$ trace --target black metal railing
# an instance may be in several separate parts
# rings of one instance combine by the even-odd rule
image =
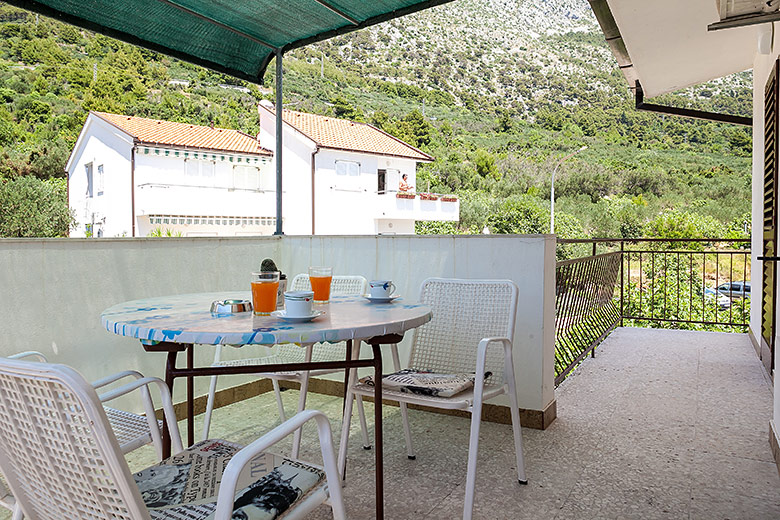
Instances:
[[[735,331],[748,327],[750,310],[750,241],[733,239],[699,240],[635,239],[559,239],[559,256],[580,256],[573,259],[558,261],[556,268],[556,385],[560,383],[588,353],[593,354],[596,347],[616,325]]]
[[[556,268],[556,385],[560,383],[569,373],[616,325],[620,320],[621,316],[614,297],[614,289],[621,270],[621,255],[618,251],[604,254],[558,262]]]

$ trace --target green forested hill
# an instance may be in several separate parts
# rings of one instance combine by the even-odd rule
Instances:
[[[586,144],[588,149],[559,168],[556,184],[556,229],[563,236],[637,236],[660,233],[687,236],[740,236],[749,224],[751,135],[750,129],[638,112],[585,0],[510,1],[506,0],[461,0],[290,53],[285,59],[285,107],[367,121],[427,151],[438,159],[418,172],[417,191],[457,192],[462,200],[460,226],[420,226],[420,231],[479,232],[487,225],[495,232],[540,232],[549,229],[550,174],[560,157]],[[0,236],[63,235],[69,222],[64,202],[64,165],[89,109],[235,128],[254,134],[257,130],[256,103],[273,92],[183,62],[0,4]],[[748,115],[751,109],[751,75],[742,73],[660,98],[657,102]],[[47,214],[46,226],[29,216]],[[267,74],[266,85],[273,85],[273,73]]]

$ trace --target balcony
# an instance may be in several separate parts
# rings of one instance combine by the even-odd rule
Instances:
[[[423,221],[450,221],[457,222],[459,218],[459,211],[460,203],[456,196],[430,193],[391,192],[378,195],[378,202],[374,209],[376,219],[409,219]]]
[[[165,355],[144,352],[136,341],[111,335],[100,327],[99,312],[117,302],[160,295],[246,288],[247,274],[269,256],[290,276],[316,263],[337,266],[341,272],[393,278],[401,294],[413,299],[421,281],[429,276],[510,278],[521,287],[515,338],[516,366],[529,486],[520,489],[512,476],[510,426],[501,423],[506,404],[498,400],[485,412],[498,422],[483,422],[475,517],[480,518],[707,518],[720,517],[777,518],[780,514],[780,485],[769,442],[772,399],[770,382],[747,334],[614,327],[615,318],[593,339],[608,335],[590,359],[590,341],[573,356],[580,363],[556,389],[556,300],[564,293],[556,289],[556,243],[553,235],[503,236],[236,237],[232,238],[0,240],[0,293],[7,304],[0,309],[1,355],[31,349],[41,350],[53,361],[75,366],[91,381],[120,368],[135,368],[150,375],[161,375]],[[412,430],[420,452],[417,461],[406,460],[397,408],[385,408],[387,518],[451,518],[459,516],[462,506],[468,432],[468,419],[412,410]],[[273,395],[253,378],[222,376],[212,435],[243,443],[265,431],[277,420]],[[354,442],[351,451],[345,491],[351,518],[371,518],[373,510],[373,456]],[[310,407],[325,410],[337,431],[341,407],[336,377],[311,384]],[[596,265],[602,289],[585,291],[597,297],[574,309],[596,309],[615,296],[615,271]],[[214,352],[207,348],[196,351],[196,366],[210,364]],[[151,450],[133,456],[131,468],[140,468],[153,456]],[[284,392],[287,409],[294,410],[298,392]],[[204,396],[209,381],[196,380],[196,395]],[[666,286],[650,287],[644,277],[638,283],[658,295]],[[400,344],[401,357],[408,355],[408,344]],[[173,399],[183,401],[182,384]],[[239,358],[245,351],[236,348],[229,353]],[[592,281],[571,287],[594,288]],[[308,448],[303,457],[318,458]],[[312,517],[327,518],[323,509]],[[582,314],[568,314],[569,323]],[[658,318],[659,307],[648,316]],[[419,490],[410,500],[409,489]]]
[[[768,421],[772,408],[771,385],[745,334],[619,328],[601,345],[595,359],[589,359],[557,389],[558,419],[545,431],[523,428],[528,487],[515,485],[509,425],[483,422],[475,511],[475,519],[692,518],[777,518],[780,511],[777,471],[768,442]],[[415,462],[406,459],[399,410],[386,406],[385,437],[386,517],[390,519],[424,519],[459,518],[462,506],[469,424],[467,419],[411,410],[412,433],[420,454]],[[215,435],[246,443],[275,424],[277,406],[270,392],[215,411]],[[349,518],[373,518],[373,453],[351,443],[345,499]],[[311,407],[320,409],[337,418],[342,408],[339,397],[311,394]],[[304,458],[318,460],[313,429],[304,434]],[[131,454],[131,468],[142,468],[154,460],[153,450]],[[298,392],[282,392],[288,410],[295,408]],[[330,518],[328,508],[321,508],[311,518]],[[353,439],[359,438],[357,420],[353,420]],[[411,500],[409,489],[417,490]]]

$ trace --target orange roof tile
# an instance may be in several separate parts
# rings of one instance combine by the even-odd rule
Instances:
[[[96,116],[114,125],[145,144],[161,146],[174,146],[198,149],[212,150],[268,156],[273,156],[272,152],[260,146],[256,138],[235,130],[196,125],[99,112],[90,112]]]
[[[284,110],[283,115],[284,121],[311,139],[321,147],[335,149],[406,158],[427,162],[434,161],[431,156],[369,124],[313,114]],[[269,112],[274,113],[274,108],[264,106]]]

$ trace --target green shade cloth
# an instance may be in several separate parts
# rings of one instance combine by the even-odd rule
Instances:
[[[253,82],[259,83],[277,48],[285,51],[447,2],[452,0],[410,0],[248,0],[53,0],[10,0],[8,3],[94,31]]]

